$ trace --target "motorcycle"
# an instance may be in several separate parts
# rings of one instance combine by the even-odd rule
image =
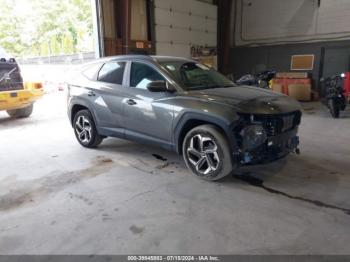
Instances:
[[[321,91],[321,95],[323,98],[322,102],[328,107],[333,118],[339,118],[340,114],[340,111],[344,111],[346,109],[347,101],[346,94],[344,86],[344,80],[346,76],[343,72],[342,74],[340,74],[325,78],[321,78],[322,87]]]
[[[276,73],[275,71],[270,70],[266,70],[255,75],[249,74],[243,76],[235,82],[239,85],[241,85],[256,86],[262,88],[269,88],[269,82],[275,77]]]

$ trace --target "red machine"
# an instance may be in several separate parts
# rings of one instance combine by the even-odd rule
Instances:
[[[329,108],[331,115],[335,118],[339,118],[340,114],[340,111],[344,111],[346,108],[349,101],[350,103],[350,72],[339,74],[333,76],[320,79],[323,86],[322,91],[323,89],[324,99],[321,101]]]
[[[344,96],[349,103],[350,101],[350,72],[346,72],[345,74],[344,83]]]

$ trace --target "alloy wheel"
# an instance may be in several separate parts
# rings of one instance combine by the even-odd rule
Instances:
[[[90,142],[92,138],[92,127],[90,122],[89,119],[82,115],[78,117],[76,122],[75,129],[78,135],[79,140],[83,143],[86,144]]]
[[[207,175],[213,173],[218,169],[220,162],[218,151],[217,153],[218,148],[214,140],[210,137],[198,134],[191,138],[189,145],[187,149],[187,156],[189,161],[194,167],[197,172],[203,175]]]

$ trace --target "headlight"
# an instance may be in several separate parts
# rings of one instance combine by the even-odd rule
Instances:
[[[267,135],[262,125],[251,125],[242,129],[242,130],[240,134],[242,138],[242,147],[243,151],[250,151],[264,144],[267,139]]]

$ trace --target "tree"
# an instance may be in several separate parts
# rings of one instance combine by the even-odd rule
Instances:
[[[70,54],[80,52],[93,51],[93,31],[90,1],[86,0],[52,0],[48,1],[36,0],[0,0],[1,11],[2,15],[0,18],[0,45],[9,52],[17,56],[50,55]]]

